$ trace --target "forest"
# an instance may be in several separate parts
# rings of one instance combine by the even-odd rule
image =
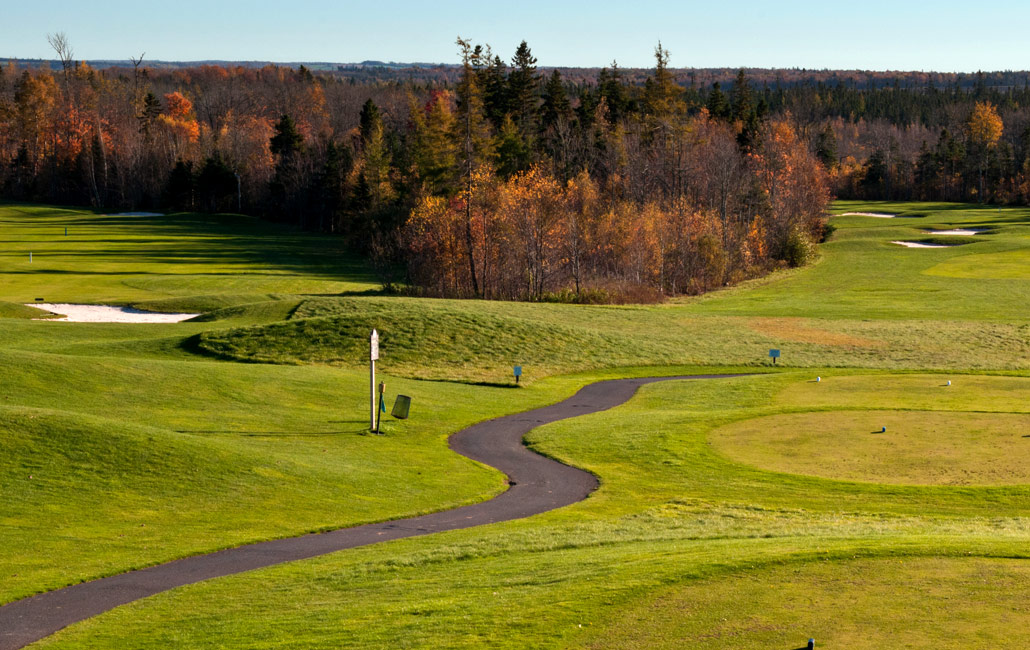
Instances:
[[[10,200],[87,205],[103,211],[160,209],[247,213],[346,239],[369,256],[387,288],[431,296],[587,302],[649,301],[710,290],[810,260],[814,244],[828,236],[824,210],[831,197],[1028,203],[1030,194],[1030,89],[1014,75],[980,74],[967,81],[936,74],[878,75],[771,73],[700,74],[670,69],[670,55],[659,43],[648,71],[624,71],[614,63],[591,74],[540,68],[525,41],[508,60],[469,40],[457,40],[458,63],[430,74],[357,77],[345,70],[233,65],[150,67],[141,57],[126,65],[97,68],[76,60],[64,35],[50,40],[59,56],[55,65],[0,64],[0,196]]]

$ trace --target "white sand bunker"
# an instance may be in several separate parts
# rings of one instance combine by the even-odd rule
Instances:
[[[970,228],[968,229],[933,230],[924,231],[928,234],[935,235],[966,236],[973,236],[987,231],[987,228]]]
[[[65,322],[88,322],[97,323],[101,322],[124,323],[171,323],[184,321],[199,315],[195,313],[161,313],[144,311],[127,307],[57,303],[30,303],[26,305],[38,308],[64,316],[58,319],[39,319],[43,320],[57,320]]]
[[[884,213],[862,212],[847,212],[838,216],[860,216],[878,218],[895,218],[898,216],[894,214]]]
[[[923,242],[903,241],[891,241],[891,243],[911,248],[948,248],[951,246],[944,244],[939,244]]]
[[[161,213],[151,212],[124,212],[111,216],[131,216],[150,217],[154,217],[165,216]]]

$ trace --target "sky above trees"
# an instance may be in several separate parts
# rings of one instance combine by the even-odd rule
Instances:
[[[672,54],[672,67],[779,67],[960,71],[1030,69],[1030,47],[1020,31],[1030,19],[1030,4],[1016,0],[998,0],[988,3],[947,0],[912,2],[875,0],[849,4],[811,0],[776,2],[741,0],[734,2],[643,0],[614,2],[534,0],[506,3],[406,0],[390,2],[356,2],[352,0],[298,0],[285,4],[235,0],[180,0],[174,3],[141,3],[122,0],[75,1],[59,0],[46,3],[10,2],[0,23],[0,58],[54,58],[45,38],[47,33],[67,32],[78,59],[126,59],[145,51],[149,60],[230,60],[359,62],[365,60],[455,63],[458,34],[508,54],[525,38],[543,66],[601,67],[615,58],[623,67],[650,67],[654,45],[659,39]]]

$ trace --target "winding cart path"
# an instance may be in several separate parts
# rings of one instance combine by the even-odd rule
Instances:
[[[454,451],[500,470],[508,476],[511,488],[489,501],[426,515],[247,545],[183,559],[63,588],[0,606],[0,650],[15,650],[52,634],[65,627],[130,602],[188,584],[375,543],[527,517],[581,501],[599,486],[595,477],[588,472],[568,466],[530,451],[522,444],[523,435],[543,424],[605,410],[626,403],[642,385],[661,381],[734,377],[741,375],[693,375],[609,380],[587,385],[570,398],[550,406],[482,422],[452,435],[449,442]]]

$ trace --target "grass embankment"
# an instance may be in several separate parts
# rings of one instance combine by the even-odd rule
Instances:
[[[844,408],[866,418],[887,410],[939,419],[946,410],[998,424],[1026,411],[1028,378],[965,375],[945,392],[933,377],[882,371],[940,369],[1028,374],[1030,331],[1025,321],[1030,271],[1012,260],[1030,248],[1026,209],[998,211],[968,206],[840,205],[839,211],[908,211],[905,219],[835,217],[839,229],[817,264],[707,296],[646,307],[582,307],[323,295],[369,290],[368,274],[329,243],[235,217],[113,218],[51,208],[0,207],[0,226],[15,244],[0,299],[149,303],[156,309],[216,308],[196,321],[172,325],[102,325],[0,320],[0,362],[4,366],[0,490],[19,494],[2,508],[0,599],[225,545],[419,512],[487,497],[503,487],[502,477],[446,451],[445,436],[467,423],[557,400],[597,377],[692,371],[666,365],[764,364],[768,347],[781,347],[787,367],[811,366],[770,376],[650,386],[621,409],[544,427],[530,435],[534,447],[599,474],[603,488],[584,503],[528,520],[357,550],[176,590],[74,626],[43,646],[338,647],[552,647],[570,644],[648,644],[617,635],[620,615],[632,617],[682,590],[743,574],[762,584],[776,585],[775,564],[820,559],[829,576],[845,574],[855,556],[1024,556],[1030,536],[1030,486],[920,486],[848,481],[765,469],[777,456],[749,465],[713,447],[713,430],[763,418],[796,417],[809,410],[845,423]],[[388,390],[416,397],[412,420],[390,422],[387,437],[362,436],[366,414],[365,336],[372,325],[381,329]],[[804,621],[748,596],[723,615],[744,620],[758,608],[784,623],[779,643],[795,648],[813,634],[806,621],[837,621],[837,601],[813,600]],[[990,227],[975,243],[947,249],[904,249],[888,242],[956,226]],[[412,376],[504,384],[514,364],[523,364],[530,384],[520,389],[412,380]],[[685,638],[709,625],[658,619],[648,638]],[[963,592],[969,564],[943,562],[938,578]],[[83,229],[84,241],[60,241],[52,231],[66,221]],[[27,268],[27,251],[49,241],[46,267]],[[225,357],[301,365],[238,364],[196,354],[202,346]],[[874,602],[876,580],[853,591],[856,602]],[[740,635],[740,647],[768,647],[768,637]],[[879,368],[874,377],[827,366]],[[875,577],[901,588],[901,576],[886,571]],[[926,636],[926,648],[947,639]]]

